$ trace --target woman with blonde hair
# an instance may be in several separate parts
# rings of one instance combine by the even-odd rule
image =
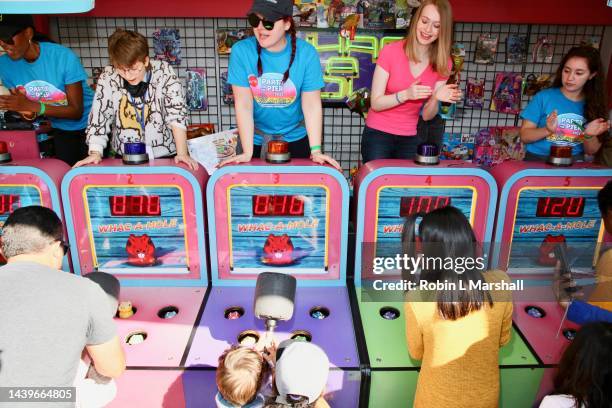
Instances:
[[[361,152],[364,163],[375,159],[402,158],[413,158],[419,141],[417,135],[417,123],[421,113],[425,122],[432,119],[438,114],[438,102],[455,103],[461,99],[461,93],[457,85],[446,83],[451,67],[450,52],[452,32],[452,10],[448,0],[424,0],[416,11],[404,40],[386,45],[380,52],[373,77],[371,96],[371,106],[362,136]]]

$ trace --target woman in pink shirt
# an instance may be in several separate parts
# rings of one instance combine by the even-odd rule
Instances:
[[[371,96],[371,106],[363,133],[361,151],[364,164],[371,160],[389,158],[411,158],[415,155],[417,145],[421,142],[417,136],[417,124],[421,110],[424,121],[433,119],[438,114],[438,101],[454,103],[461,99],[461,92],[457,85],[445,84],[451,69],[450,51],[452,28],[452,11],[448,0],[424,0],[414,16],[405,39],[385,46],[380,53],[373,77]]]

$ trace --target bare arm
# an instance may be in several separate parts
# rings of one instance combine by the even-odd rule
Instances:
[[[374,72],[372,84],[371,97],[371,108],[376,111],[382,111],[393,108],[400,105],[409,100],[413,100],[424,99],[431,96],[432,92],[431,86],[419,85],[419,80],[415,81],[410,87],[402,91],[392,94],[385,95],[389,75],[384,69],[377,65]]]
[[[116,336],[107,342],[96,345],[87,345],[86,348],[90,356],[96,370],[100,374],[108,377],[115,378],[119,377],[125,370],[126,365],[124,352],[122,348],[118,337]]]
[[[340,165],[332,158],[328,155],[322,153],[321,147],[322,141],[322,118],[323,116],[320,92],[321,91],[317,90],[313,91],[302,92],[302,100],[301,104],[304,116],[305,124],[310,147],[320,146],[312,150],[311,148],[311,157],[314,162],[321,164],[328,163],[340,170]]]
[[[243,152],[243,153],[223,161],[218,165],[221,166],[232,163],[248,162],[251,160],[253,153],[254,131],[253,106],[253,97],[250,88],[233,85],[234,103],[236,115],[236,120]]]
[[[531,143],[536,142],[543,139],[551,133],[546,127],[538,128],[536,124],[528,120],[523,120],[520,131],[520,138],[523,143]]]

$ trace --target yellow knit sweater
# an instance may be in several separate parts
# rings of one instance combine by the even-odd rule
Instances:
[[[443,319],[438,312],[436,302],[405,302],[407,341],[410,355],[414,358],[422,361],[414,403],[415,408],[492,408],[498,406],[499,390],[499,371],[498,364],[500,347],[510,342],[513,309],[510,293],[506,293],[502,299],[497,293],[493,300],[503,299],[508,301],[494,303],[492,307],[488,305],[455,321]],[[486,282],[511,281],[503,271],[490,271],[484,274]]]

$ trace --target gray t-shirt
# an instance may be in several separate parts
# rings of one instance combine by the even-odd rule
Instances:
[[[102,344],[111,340],[116,334],[116,326],[108,312],[108,299],[101,287],[88,279],[32,262],[16,262],[0,267],[0,386],[7,387],[35,386],[56,387],[65,387],[72,386],[82,351],[86,345]]]

